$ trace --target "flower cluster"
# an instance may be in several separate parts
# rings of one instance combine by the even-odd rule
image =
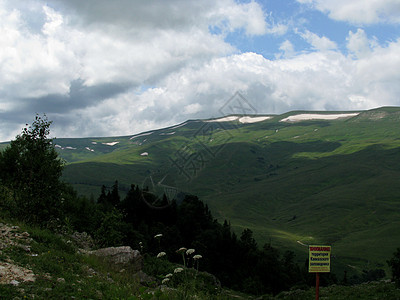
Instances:
[[[188,249],[184,247],[182,247],[177,250],[176,249],[176,253],[180,253],[182,255],[183,263],[183,267],[178,267],[174,269],[173,274],[169,273],[165,275],[163,281],[162,279],[162,284],[168,284],[172,278],[174,273],[175,274],[179,274],[178,273],[184,272],[186,280],[188,279],[187,276],[186,270],[184,270],[188,267],[187,264],[191,261],[189,260],[193,259],[192,267],[193,269],[196,265],[196,271],[197,271],[195,276],[194,279],[196,279],[199,265],[199,259],[203,258],[200,254],[192,255],[195,253],[195,249],[191,248]],[[161,252],[157,254],[157,258],[160,258],[166,256],[166,252]],[[161,238],[163,234],[158,234],[153,237],[156,238]]]
[[[165,252],[161,252],[157,254],[157,258],[160,258],[167,255],[166,254]]]
[[[162,280],[162,284],[165,284],[169,281],[171,280],[169,278],[165,278]]]
[[[179,248],[181,249],[176,250],[177,253],[182,253],[186,251],[188,249],[184,247]]]
[[[179,273],[183,271],[183,268],[179,267],[174,269],[174,273]]]
[[[194,253],[195,251],[195,249],[189,249],[186,251],[186,255],[190,255]]]

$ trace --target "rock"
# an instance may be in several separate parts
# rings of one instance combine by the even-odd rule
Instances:
[[[20,281],[27,282],[31,282],[35,281],[35,274],[30,270],[16,265],[11,263],[4,262],[0,262],[0,283],[2,284],[14,284],[12,283],[13,281],[15,286],[16,283],[14,281],[19,282],[17,283],[18,285]]]
[[[85,250],[89,250],[94,247],[94,243],[95,244],[91,236],[89,235],[85,232],[80,233],[78,232],[74,232],[70,237],[73,242],[80,248]]]
[[[112,263],[119,265],[132,267],[135,273],[142,269],[142,265],[143,259],[138,250],[134,250],[129,246],[123,246],[119,247],[114,247],[104,248],[88,252],[91,254],[108,259]]]

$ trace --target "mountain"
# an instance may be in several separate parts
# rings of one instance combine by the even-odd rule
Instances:
[[[269,241],[275,246],[295,251],[302,262],[308,254],[304,245],[321,243],[332,245],[333,268],[338,274],[347,269],[368,270],[378,268],[387,269],[386,261],[400,244],[400,151],[400,107],[384,107],[367,111],[337,112],[294,111],[280,115],[246,116],[228,116],[220,119],[190,120],[178,125],[131,136],[100,138],[58,139],[54,141],[60,155],[67,163],[64,173],[64,179],[71,184],[82,194],[96,198],[99,194],[101,185],[111,186],[117,179],[122,193],[126,192],[132,183],[148,188],[152,192],[159,195],[166,194],[168,198],[179,197],[183,192],[197,195],[208,204],[215,217],[222,221],[226,219],[231,222],[232,228],[240,232],[245,228],[251,228],[260,246]]]

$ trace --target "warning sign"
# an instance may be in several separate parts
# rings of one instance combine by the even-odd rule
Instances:
[[[330,272],[331,246],[311,245],[309,247],[309,272],[311,273]]]

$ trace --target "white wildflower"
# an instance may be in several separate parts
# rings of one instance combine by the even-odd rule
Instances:
[[[160,258],[166,255],[166,253],[165,252],[161,252],[157,254],[157,258]]]
[[[200,259],[203,257],[200,255],[194,255],[193,258],[195,260]]]
[[[169,273],[168,274],[164,276],[167,278],[169,278],[173,276],[173,274]]]
[[[160,232],[160,234],[157,234],[153,237],[156,238],[161,238],[163,236]]]
[[[175,273],[179,273],[183,271],[183,270],[184,269],[179,267],[175,269],[174,272]]]
[[[187,255],[190,255],[194,253],[195,251],[195,249],[188,249],[186,252]]]
[[[162,280],[162,284],[168,283],[167,282],[171,279],[168,278],[166,278]]]
[[[176,252],[179,253],[184,252],[188,249],[184,247],[179,248]]]

